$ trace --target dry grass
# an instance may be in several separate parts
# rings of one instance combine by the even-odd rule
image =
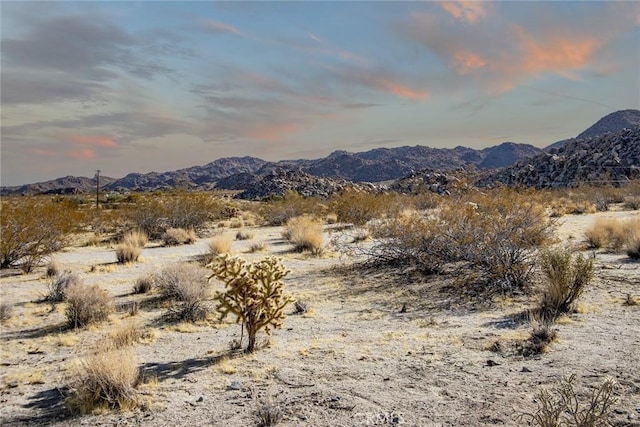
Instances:
[[[627,235],[626,239],[625,248],[627,255],[631,258],[636,260],[640,259],[640,222],[635,228],[631,229]]]
[[[144,341],[150,341],[154,338],[154,334],[151,331],[143,329],[138,322],[130,321],[122,323],[109,333],[109,338],[115,349],[119,349],[125,347]]]
[[[241,230],[239,230],[236,234],[235,239],[240,241],[253,239],[254,235],[255,234],[251,233]]]
[[[111,409],[128,410],[138,406],[139,398],[136,389],[139,382],[139,371],[132,349],[117,349],[100,351],[82,361],[69,386],[70,392],[65,404],[70,410],[84,414]]]
[[[0,305],[0,323],[3,323],[10,319],[13,315],[13,305],[5,301],[3,301]]]
[[[626,220],[618,220],[606,218],[599,218],[594,222],[593,226],[584,233],[587,244],[589,248],[597,249],[600,248],[609,250],[618,253],[624,250],[628,252],[629,256],[633,258],[633,254],[637,252],[638,246],[640,243],[640,217]]]
[[[142,248],[148,243],[148,237],[146,233],[142,231],[138,230],[132,230],[123,236],[122,243],[129,243],[135,246]]]
[[[133,293],[138,294],[145,294],[151,292],[154,286],[154,282],[153,277],[149,276],[145,276],[137,279],[136,283],[134,285],[133,289]]]
[[[300,252],[308,251],[315,255],[320,255],[323,249],[322,246],[323,242],[322,235],[322,224],[310,216],[301,216],[290,219],[287,223],[283,237],[290,241],[294,246],[294,250]]]
[[[200,267],[190,264],[178,264],[166,268],[154,277],[154,281],[160,292],[163,297],[177,302],[177,306],[170,308],[170,314],[179,320],[192,322],[204,319],[209,311],[209,307],[207,302],[209,294],[207,272]]]
[[[47,265],[46,268],[46,277],[51,278],[58,276],[59,276],[62,271],[62,268],[60,264],[57,260],[53,259],[51,259]]]
[[[171,228],[166,230],[162,236],[163,244],[166,246],[175,246],[185,244],[193,244],[197,239],[196,233],[193,229],[187,230],[180,228]]]
[[[80,327],[107,320],[109,315],[113,310],[111,299],[106,291],[100,288],[96,285],[88,286],[81,284],[73,284],[66,289],[66,298],[67,305],[65,314],[69,325],[75,328]]]
[[[118,263],[123,264],[138,261],[141,254],[141,248],[132,244],[128,243],[124,243],[116,246],[116,258]]]
[[[261,242],[254,243],[248,248],[248,252],[250,253],[261,252],[265,250],[267,246],[266,246],[265,242],[261,241]]]
[[[212,258],[219,255],[231,252],[232,243],[232,239],[226,233],[221,235],[215,236],[210,240],[208,244],[210,257]]]

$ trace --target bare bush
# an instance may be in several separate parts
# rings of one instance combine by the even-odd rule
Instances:
[[[236,240],[240,240],[241,241],[245,240],[249,240],[253,238],[254,236],[254,234],[241,230],[236,233]]]
[[[581,254],[574,258],[568,249],[544,251],[541,256],[542,270],[549,282],[540,306],[540,311],[547,318],[553,319],[561,314],[573,311],[577,300],[592,280],[594,271],[592,258],[586,258]]]
[[[180,190],[151,196],[141,196],[137,202],[126,211],[130,222],[143,231],[152,239],[157,239],[161,238],[165,230],[172,228],[180,228],[197,232],[203,229],[207,221],[227,218],[230,211],[225,203],[214,199],[210,194],[203,192],[189,192]]]
[[[115,251],[117,262],[123,264],[138,261],[141,254],[141,248],[130,243],[123,243],[115,247],[117,249]]]
[[[166,230],[162,237],[163,242],[165,246],[175,246],[185,244],[191,244],[195,242],[197,238],[195,232],[192,230],[187,230],[180,228],[171,228]]]
[[[254,243],[249,247],[248,252],[251,253],[260,252],[265,250],[266,249],[266,245],[265,242],[261,241],[261,242]]]
[[[109,315],[113,310],[111,299],[106,291],[100,288],[96,285],[88,286],[81,284],[73,284],[66,289],[66,295],[65,299],[67,303],[66,312],[65,312],[69,326],[76,328],[107,320]]]
[[[67,289],[72,286],[77,285],[83,285],[84,283],[78,274],[67,271],[55,277],[53,277],[49,283],[49,288],[48,293],[45,297],[45,300],[49,302],[61,302],[65,300]]]
[[[236,322],[242,322],[242,331],[247,331],[248,341],[246,352],[255,352],[257,331],[264,330],[269,335],[271,328],[280,328],[285,315],[283,311],[285,306],[293,299],[283,293],[283,285],[282,279],[290,272],[281,263],[279,259],[268,257],[255,263],[248,263],[244,259],[227,255],[221,255],[211,265],[213,272],[209,279],[215,278],[224,282],[226,291],[216,293],[215,298],[219,304],[217,309],[223,319],[230,314],[236,315]]]
[[[66,400],[67,407],[72,411],[85,414],[108,409],[129,410],[139,405],[139,398],[136,388],[139,382],[139,370],[132,349],[119,349],[103,350],[84,359],[69,386],[69,394]]]
[[[154,281],[153,277],[149,276],[145,276],[137,279],[135,285],[134,283],[133,292],[136,294],[144,294],[148,293],[152,291],[154,285]]]
[[[205,270],[197,266],[190,264],[177,264],[164,269],[155,276],[154,281],[159,290],[162,297],[168,299],[175,301],[177,305],[170,309],[170,314],[178,319],[193,322],[205,318],[209,310],[207,302],[209,296],[207,274]]]
[[[516,418],[520,421],[526,420],[531,425],[543,427],[573,426],[580,427],[597,427],[610,425],[609,419],[611,415],[613,404],[617,401],[614,393],[616,384],[612,379],[607,379],[593,391],[588,399],[582,402],[575,389],[576,376],[572,375],[568,378],[564,379],[560,385],[551,392],[544,389],[537,393],[535,400],[539,403],[536,412],[521,414]]]
[[[308,251],[315,255],[321,254],[323,241],[322,236],[322,224],[309,216],[303,216],[290,219],[287,223],[286,228],[283,236],[294,245],[294,250],[300,252]]]
[[[279,405],[277,405],[268,400],[257,402],[257,407],[255,411],[255,414],[258,422],[257,427],[272,427],[277,425],[283,420],[284,416],[283,412]]]
[[[325,216],[327,206],[323,204],[320,199],[311,197],[306,198],[293,191],[287,191],[283,197],[273,197],[264,204],[260,212],[267,224],[277,226],[285,224],[289,219],[304,215],[313,215],[319,217]]]
[[[0,241],[0,268],[19,267],[25,272],[30,272],[41,263],[42,259],[64,247],[67,243],[68,235],[83,223],[83,213],[73,204],[65,200],[52,200],[48,198],[32,197],[24,198],[4,198],[0,204],[0,229],[2,237]]]
[[[374,262],[398,263],[410,263],[427,272],[438,272],[445,263],[461,262],[480,273],[490,287],[510,292],[523,287],[528,283],[535,261],[534,251],[552,238],[553,225],[542,207],[533,201],[512,191],[503,190],[484,195],[478,195],[470,200],[456,200],[443,205],[437,212],[430,216],[407,211],[373,227],[374,246],[365,250]]]
[[[2,323],[10,319],[13,315],[13,305],[5,301],[4,301],[0,303],[0,323]]]
[[[59,275],[61,273],[62,269],[60,264],[57,260],[53,259],[51,259],[47,265],[46,270],[46,275],[48,278],[52,278]]]

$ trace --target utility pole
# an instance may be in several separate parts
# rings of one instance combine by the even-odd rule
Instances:
[[[96,178],[96,209],[99,209],[99,190],[100,186],[99,184],[100,172],[102,171],[98,170],[97,169]]]

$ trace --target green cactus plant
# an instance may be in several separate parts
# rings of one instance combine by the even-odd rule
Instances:
[[[214,299],[218,301],[217,309],[222,319],[231,314],[236,315],[236,322],[242,322],[242,332],[246,330],[248,338],[248,344],[245,352],[250,353],[255,351],[256,338],[257,332],[264,329],[265,333],[270,334],[272,328],[280,328],[285,317],[283,311],[284,307],[293,299],[289,296],[284,294],[282,280],[290,271],[284,267],[278,258],[267,257],[255,263],[250,263],[239,257],[226,254],[217,257],[209,266],[214,271],[209,280],[215,278],[225,283],[225,292],[216,292]]]

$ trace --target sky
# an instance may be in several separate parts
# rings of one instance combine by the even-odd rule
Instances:
[[[205,164],[222,157],[253,156],[268,160],[321,158],[338,149],[356,152],[382,147],[412,146],[484,148],[508,141],[543,146],[578,134],[607,114],[621,109],[640,108],[640,2],[413,1],[409,2],[339,1],[261,2],[75,1],[4,1],[0,2],[1,28],[1,186],[20,185],[71,175],[92,177],[99,168],[103,175],[119,178],[131,172],[165,171]]]

